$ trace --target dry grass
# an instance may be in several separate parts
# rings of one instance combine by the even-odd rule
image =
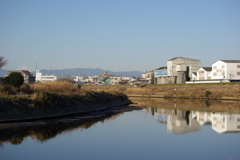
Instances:
[[[34,92],[44,91],[47,92],[51,92],[63,94],[75,94],[80,93],[80,88],[77,88],[79,87],[71,83],[63,81],[56,81],[54,82],[37,83],[31,84],[31,88],[32,88]]]
[[[230,98],[236,99],[240,99],[240,84],[238,83],[230,83],[228,84],[207,84],[195,85],[191,84],[185,85],[150,85],[140,88],[135,88],[132,86],[118,85],[120,86],[83,86],[82,89],[85,90],[97,91],[114,92],[118,92],[123,93],[129,96],[135,96],[156,97],[166,97],[187,98],[199,98],[220,99],[232,99]]]

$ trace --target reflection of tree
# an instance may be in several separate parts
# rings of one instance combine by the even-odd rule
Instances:
[[[24,126],[15,128],[1,129],[0,132],[0,143],[3,142],[9,142],[15,145],[15,144],[19,144],[23,141],[25,137],[30,136],[34,139],[36,139],[42,142],[50,139],[55,137],[63,132],[70,131],[74,130],[78,128],[87,129],[94,125],[96,123],[100,121],[103,122],[107,120],[113,119],[117,116],[119,116],[122,112],[127,111],[130,109],[125,107],[127,109],[125,110],[117,109],[116,111],[110,110],[112,111],[106,111],[105,114],[99,115],[98,117],[90,118],[86,118],[82,119],[81,117],[74,119],[74,117],[70,117],[70,120],[66,119],[62,119],[59,121],[56,120],[48,123],[46,125],[38,124],[33,123],[33,126]],[[132,110],[137,109],[137,108],[132,107]]]

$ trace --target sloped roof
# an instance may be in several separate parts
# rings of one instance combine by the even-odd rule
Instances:
[[[194,59],[183,57],[175,57],[167,61],[171,61],[179,58],[188,59],[199,61],[201,60]]]
[[[27,70],[21,70],[22,72],[29,76],[34,76]]]
[[[197,76],[197,72],[192,72],[193,75]]]
[[[224,62],[227,63],[240,63],[240,60],[219,60]]]
[[[212,67],[201,67],[206,71],[211,71],[212,69]]]

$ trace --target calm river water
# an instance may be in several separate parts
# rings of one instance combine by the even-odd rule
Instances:
[[[72,117],[59,120],[43,121],[28,123],[14,124],[10,127],[2,124],[0,126],[0,160],[45,160],[49,159],[66,160],[81,159],[86,160],[91,159],[104,160],[108,160],[142,159],[146,160],[159,159],[171,159],[198,160],[202,159],[227,160],[240,160],[240,102],[231,102],[217,101],[211,102],[187,100],[183,101],[156,99],[131,99],[145,108],[138,110],[133,110],[128,112],[105,114],[97,115]]]

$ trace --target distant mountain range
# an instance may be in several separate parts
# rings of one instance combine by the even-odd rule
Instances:
[[[105,70],[100,68],[74,68],[72,69],[62,69],[48,70],[44,69],[39,71],[43,73],[44,74],[53,74],[59,76],[68,75],[72,76],[77,75],[82,75],[91,76],[100,75],[104,73],[104,72],[108,72],[110,75],[119,76],[139,77],[145,72],[136,71],[114,72],[109,70]],[[7,70],[2,70],[1,68],[0,72],[0,76],[2,76],[6,74],[7,72]],[[36,72],[34,71],[32,73],[34,76]]]

